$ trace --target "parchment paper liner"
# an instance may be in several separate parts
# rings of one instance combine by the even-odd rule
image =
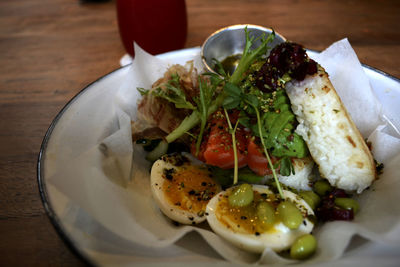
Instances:
[[[205,223],[199,226],[176,226],[159,211],[151,196],[149,180],[149,163],[143,159],[143,151],[132,145],[130,121],[136,119],[136,103],[140,96],[136,89],[138,87],[150,88],[151,84],[160,77],[170,64],[148,54],[136,46],[136,57],[133,63],[124,73],[122,87],[102,91],[87,101],[85,109],[75,117],[73,126],[63,129],[63,134],[69,142],[56,144],[60,147],[48,152],[46,156],[63,157],[56,152],[70,142],[81,142],[81,146],[60,164],[54,166],[48,171],[50,184],[65,197],[65,202],[70,202],[70,209],[66,210],[61,219],[74,225],[101,239],[106,244],[113,244],[113,247],[129,246],[146,249],[151,248],[156,255],[172,247],[186,235],[194,231],[201,235],[204,241],[199,238],[196,242],[206,242],[225,259],[235,263],[288,263],[293,261],[283,258],[267,248],[261,256],[245,252],[231,245],[212,232]],[[400,195],[400,186],[398,171],[400,164],[400,137],[392,134],[397,132],[385,119],[381,105],[375,97],[367,77],[347,39],[343,39],[331,46],[315,58],[329,73],[332,82],[363,136],[368,138],[373,144],[374,157],[385,164],[384,175],[359,197],[361,210],[353,222],[333,222],[318,226],[315,232],[319,243],[317,253],[308,263],[340,258],[353,236],[358,235],[366,239],[376,242],[400,244]],[[198,69],[202,69],[198,54],[194,59],[194,64]],[[82,220],[76,215],[82,212],[92,220]],[[82,141],[86,133],[92,136],[86,143]]]

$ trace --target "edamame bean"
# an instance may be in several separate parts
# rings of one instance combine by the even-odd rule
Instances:
[[[249,205],[253,200],[254,199],[254,195],[253,190],[251,185],[247,184],[241,184],[241,185],[235,188],[231,193],[228,198],[229,203],[231,206],[242,207]]]
[[[324,180],[319,180],[314,183],[313,190],[320,196],[324,196],[331,191],[332,191],[332,188],[328,181]]]
[[[358,212],[359,208],[359,205],[357,201],[351,198],[336,198],[334,202],[336,203],[334,204],[341,208],[348,210],[353,210],[354,214]]]
[[[258,219],[258,224],[263,230],[267,230],[271,227],[272,227],[275,222],[275,211],[274,207],[270,204],[266,202],[262,201],[263,202],[259,202],[256,208],[256,212]]]
[[[290,254],[291,258],[300,260],[305,259],[311,256],[316,250],[317,246],[317,242],[314,236],[310,234],[306,234],[296,239],[294,243],[292,245],[290,250]]]
[[[317,194],[312,191],[303,191],[298,194],[307,202],[307,203],[314,211],[319,204],[321,200],[319,196]]]
[[[296,229],[301,225],[303,221],[303,217],[300,211],[295,204],[289,201],[285,200],[280,203],[277,208],[277,211],[282,223],[290,229]]]

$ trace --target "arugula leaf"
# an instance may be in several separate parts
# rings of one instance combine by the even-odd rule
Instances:
[[[242,92],[240,88],[236,85],[232,83],[228,82],[227,82],[224,87],[225,92],[229,95],[227,96],[237,97],[241,97]]]
[[[189,109],[195,110],[196,108],[193,104],[186,99],[186,96],[184,92],[181,87],[180,80],[180,78],[178,74],[173,74],[172,76],[171,74],[171,79],[165,84],[163,85],[165,86],[164,91],[160,86],[151,92],[154,96],[163,98],[172,103],[174,103],[176,108],[180,108]]]
[[[229,96],[225,98],[223,102],[223,107],[229,110],[232,109],[236,108],[240,105],[241,101],[240,99],[234,98]]]
[[[251,122],[251,118],[250,118],[245,115],[241,115],[243,114],[247,114],[243,112],[241,112],[239,116],[239,123],[245,127],[245,128],[249,128],[249,130],[252,125]]]
[[[231,83],[227,82],[224,87],[224,91],[226,94],[227,95],[223,102],[223,107],[229,110],[229,109],[233,109],[238,107],[242,101],[242,93],[241,89],[237,86]]]
[[[255,109],[258,109],[259,107],[259,101],[257,97],[258,96],[256,96],[252,94],[246,94],[245,97],[245,101],[249,104]]]

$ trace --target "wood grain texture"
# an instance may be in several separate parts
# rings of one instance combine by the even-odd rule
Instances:
[[[0,230],[0,266],[77,266],[85,264],[70,251],[52,226],[43,208],[37,184],[36,171],[37,157],[43,137],[52,120],[64,105],[85,86],[100,77],[119,67],[119,59],[125,53],[119,38],[114,1],[84,4],[78,1],[64,0],[1,0],[0,5]],[[361,61],[400,78],[400,32],[398,25],[400,18],[400,1],[331,0],[319,1],[277,0],[273,1],[255,0],[187,0],[188,22],[188,35],[186,47],[200,46],[210,33],[224,26],[241,23],[250,23],[272,27],[289,39],[302,44],[307,48],[322,50],[330,44],[345,37],[349,39]]]

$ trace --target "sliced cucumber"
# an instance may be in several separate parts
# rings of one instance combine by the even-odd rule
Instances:
[[[153,162],[155,161],[162,156],[167,153],[168,148],[168,144],[165,140],[161,140],[155,148],[146,155],[146,160]]]

